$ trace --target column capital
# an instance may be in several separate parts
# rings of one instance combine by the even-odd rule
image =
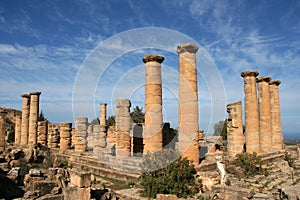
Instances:
[[[164,61],[164,57],[156,54],[148,54],[143,57],[143,62],[145,63],[150,62],[154,62],[152,61],[156,62],[161,63]]]
[[[184,43],[177,46],[177,52],[178,54],[186,52],[192,53],[196,53],[197,52],[199,48],[196,44],[190,43]]]
[[[42,93],[40,92],[31,92],[30,95],[38,95],[38,96]]]
[[[30,95],[28,94],[21,94],[21,97],[24,98],[30,98]]]
[[[273,80],[269,82],[269,85],[275,85],[279,86],[281,83],[281,81],[279,80]]]
[[[227,112],[229,112],[229,108],[230,109],[235,106],[238,105],[240,105],[241,107],[242,103],[241,101],[237,101],[237,102],[227,104]]]
[[[101,107],[102,105],[107,106],[107,103],[100,103]]]
[[[271,81],[271,77],[267,76],[263,76],[256,78],[256,81],[257,83],[262,82],[267,82],[267,83]]]
[[[2,110],[1,109],[0,114],[1,117],[5,117],[5,116],[8,112],[4,110]]]
[[[241,75],[242,77],[253,76],[255,77],[259,75],[259,74],[260,73],[255,70],[246,70],[248,71],[241,72]]]

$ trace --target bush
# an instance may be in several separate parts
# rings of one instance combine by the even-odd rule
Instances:
[[[265,174],[265,172],[262,168],[262,165],[261,158],[257,156],[257,155],[255,152],[251,154],[247,153],[238,154],[237,157],[236,164],[240,167],[242,168],[244,176],[247,177],[248,177],[260,174]]]
[[[295,159],[291,157],[291,156],[286,150],[284,160],[287,161],[290,167],[293,167],[293,165],[295,161]]]
[[[149,154],[148,153],[145,157],[141,167],[142,167],[143,172],[140,178],[141,184],[143,188],[144,195],[150,198],[155,198],[157,194],[173,194],[179,197],[186,197],[194,194],[198,192],[199,186],[196,182],[195,179],[196,170],[189,160],[180,156],[179,153],[172,150],[165,150]]]

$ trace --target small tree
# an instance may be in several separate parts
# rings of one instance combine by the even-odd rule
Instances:
[[[141,108],[138,106],[137,106],[132,110],[134,111],[130,113],[131,118],[133,121],[134,122],[138,124],[144,123],[145,119],[145,113],[143,112],[143,108]]]
[[[106,123],[107,127],[114,126],[115,124],[115,116],[109,116],[107,120],[106,119]]]
[[[147,154],[144,159],[142,165],[143,172],[140,178],[142,187],[144,191],[144,195],[150,198],[155,198],[157,194],[173,194],[179,197],[186,197],[194,194],[198,192],[199,186],[196,182],[195,179],[196,170],[191,162],[185,158],[182,158],[179,153],[173,150],[168,149],[150,154]]]
[[[44,114],[42,110],[41,109],[41,113],[40,111],[38,118],[38,121],[44,121],[48,119],[44,116]]]
[[[218,122],[214,125],[214,135],[217,136],[221,136],[225,139],[227,139],[227,119],[224,121],[222,120]]]
[[[98,117],[94,119],[93,119],[91,123],[89,124],[92,125],[99,125],[100,123],[100,121]]]

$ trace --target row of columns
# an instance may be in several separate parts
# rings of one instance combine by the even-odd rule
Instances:
[[[240,101],[232,104],[227,104],[227,111],[229,114],[227,126],[228,133],[228,151],[230,155],[235,156],[235,155],[243,152],[244,142],[246,145],[246,152],[251,153],[269,152],[275,150],[279,150],[283,149],[283,136],[281,131],[280,108],[279,95],[278,86],[282,83],[278,80],[271,81],[271,77],[265,76],[258,77],[259,73],[253,70],[241,72],[241,75],[244,79],[245,105],[245,142],[239,139],[243,133],[242,118],[242,106]]]

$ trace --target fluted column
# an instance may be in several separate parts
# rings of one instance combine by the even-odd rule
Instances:
[[[271,77],[263,76],[257,78],[258,93],[259,111],[259,130],[260,150],[262,152],[270,152],[272,149],[272,136],[271,132],[272,130],[271,126],[270,105],[270,104],[269,83],[271,79]]]
[[[108,103],[100,103],[100,126],[102,126],[106,127],[106,114],[107,110],[106,112],[107,104]]]
[[[238,154],[243,153],[244,149],[245,138],[243,134],[243,129],[242,108],[242,103],[243,102],[240,101],[233,103],[227,105],[227,111],[229,114],[227,121],[227,143],[228,141],[227,147],[229,156],[234,157]]]
[[[5,111],[0,111],[0,151],[5,151],[6,145],[5,138],[6,134],[5,133],[6,117],[7,112]]]
[[[190,160],[195,164],[199,164],[199,146],[197,133],[198,133],[199,126],[198,101],[197,73],[196,58],[196,53],[199,48],[197,45],[190,43],[186,43],[178,46],[177,51],[179,59],[178,68],[179,75],[178,110],[178,148],[182,155]]]
[[[72,127],[72,123],[70,122],[61,122],[60,125],[60,150],[66,150],[71,148],[71,137]]]
[[[23,98],[22,109],[22,114],[21,125],[22,123],[21,132],[21,145],[26,145],[28,144],[29,124],[29,119],[30,101],[30,95],[26,94],[22,94],[21,97]]]
[[[250,71],[245,71],[241,73],[241,75],[244,79],[245,104],[245,114],[246,136],[246,152],[251,153],[255,152],[258,153],[260,152],[259,133],[259,120],[258,107],[257,96],[256,77],[257,77],[259,73],[258,72],[253,70],[248,70]]]
[[[16,146],[19,146],[21,143],[21,125],[22,127],[21,120],[21,116],[19,115],[16,116],[15,129],[15,142],[14,142]]]
[[[164,57],[154,54],[148,54],[143,57],[143,61],[146,67],[145,72],[145,121],[143,139],[144,137],[144,148],[143,153],[152,152],[162,150],[163,146],[163,142],[162,131],[163,127],[162,110],[162,89],[161,68],[161,64],[164,60]]]
[[[119,156],[130,156],[131,154],[131,139],[130,132],[131,126],[130,109],[131,103],[129,99],[117,99],[116,102],[116,123],[115,127],[116,139],[116,155]]]
[[[270,99],[270,109],[271,117],[272,137],[272,149],[275,150],[279,150],[283,149],[284,143],[284,139],[282,133],[281,126],[280,107],[279,91],[278,87],[281,83],[282,82],[278,80],[274,80],[269,83]]]
[[[34,146],[36,143],[37,145],[37,127],[39,111],[39,97],[41,93],[42,92],[33,92],[31,93],[30,94],[30,106],[29,123],[29,128],[28,145],[30,146]]]

